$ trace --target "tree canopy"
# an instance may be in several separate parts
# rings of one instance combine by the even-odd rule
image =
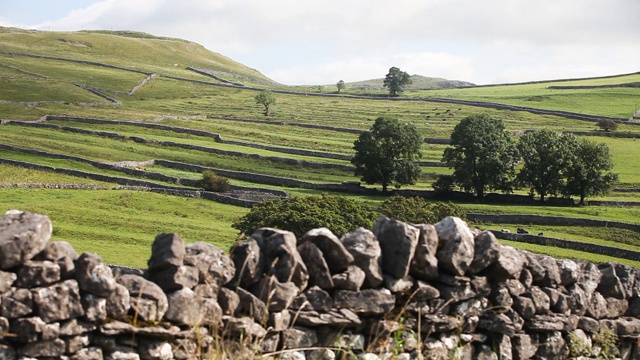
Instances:
[[[276,103],[276,99],[272,92],[268,91],[262,91],[254,97],[255,100],[257,104],[260,104],[264,106],[265,110],[264,114],[265,116],[269,116],[270,108],[270,106]]]
[[[584,205],[584,199],[589,196],[595,196],[604,195],[608,193],[618,178],[617,174],[610,172],[613,167],[613,163],[610,155],[608,146],[603,143],[596,143],[582,138],[579,143],[569,165],[565,171],[566,177],[566,182],[563,193],[568,196],[575,195],[580,197],[580,205]]]
[[[411,79],[409,74],[403,71],[396,67],[391,67],[385,77],[384,82],[384,87],[388,88],[391,96],[396,96],[400,93],[404,91],[404,86],[411,84]]]
[[[378,117],[369,132],[363,132],[354,144],[355,155],[350,162],[355,166],[355,175],[361,175],[361,180],[369,184],[380,183],[385,193],[388,186],[392,184],[398,188],[405,184],[415,184],[420,174],[420,168],[414,161],[421,157],[420,148],[423,139],[416,127],[409,123],[403,124],[392,118]]]
[[[546,196],[551,195],[556,196],[563,190],[565,170],[570,166],[578,145],[577,138],[571,134],[560,134],[554,131],[547,129],[542,129],[525,134],[519,139],[518,148],[523,161],[523,165],[518,175],[518,180],[524,185],[530,187],[531,193],[535,192],[539,194],[542,202],[544,202]]]
[[[473,191],[478,198],[483,198],[487,190],[502,190],[508,192],[512,190],[515,173],[514,169],[518,159],[515,145],[506,131],[502,120],[493,118],[484,114],[479,115],[472,115],[462,120],[454,129],[451,136],[450,146],[446,148],[442,159],[450,168],[454,169],[453,176],[454,182],[464,190],[468,192]]]
[[[340,93],[340,91],[346,89],[346,86],[344,81],[343,80],[339,80],[336,85],[338,93]]]

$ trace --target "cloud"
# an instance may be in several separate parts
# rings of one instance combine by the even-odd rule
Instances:
[[[67,15],[38,25],[42,29],[60,30],[105,29],[143,31],[158,35],[184,38],[202,44],[210,50],[221,53],[260,71],[280,82],[292,84],[317,83],[332,83],[340,78],[359,80],[383,76],[392,65],[414,74],[471,81],[478,83],[532,80],[557,74],[587,76],[600,69],[597,75],[636,71],[633,56],[637,59],[637,40],[640,36],[637,16],[640,12],[640,0],[483,0],[394,0],[311,0],[307,1],[287,0],[184,0],[179,2],[168,0],[101,0]],[[612,53],[623,56],[614,59]]]

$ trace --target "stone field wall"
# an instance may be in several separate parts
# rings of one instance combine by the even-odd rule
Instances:
[[[360,228],[339,238],[325,228],[311,230],[300,239],[286,231],[267,228],[257,229],[252,236],[233,245],[228,253],[204,241],[186,244],[177,234],[159,234],[154,241],[146,270],[106,265],[99,255],[90,253],[77,254],[68,242],[50,241],[53,226],[46,216],[11,209],[0,220],[0,359],[198,359],[202,358],[365,359],[600,359],[605,358],[640,359],[640,270],[615,263],[594,264],[533,254],[500,244],[492,233],[469,228],[462,220],[450,216],[435,224],[412,225],[381,217],[371,230]]]

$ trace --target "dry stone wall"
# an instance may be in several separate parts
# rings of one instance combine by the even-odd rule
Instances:
[[[107,266],[97,253],[78,254],[67,242],[51,242],[52,224],[46,216],[11,209],[0,220],[0,359],[157,359],[248,358],[327,359],[342,358],[375,359],[598,359],[607,358],[640,359],[640,270],[615,263],[594,264],[533,254],[500,244],[492,233],[469,228],[462,220],[450,216],[435,224],[412,225],[381,217],[371,230],[359,228],[339,238],[325,228],[311,230],[299,239],[288,231],[266,228],[256,230],[250,238],[236,243],[228,253],[204,241],[186,244],[176,233],[156,236],[146,270]]]

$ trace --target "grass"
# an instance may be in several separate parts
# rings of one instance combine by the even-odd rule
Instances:
[[[87,251],[99,253],[107,263],[144,268],[149,257],[152,243],[156,235],[167,232],[177,232],[186,242],[207,241],[227,251],[237,236],[237,231],[231,228],[230,224],[249,210],[206,200],[171,196],[152,193],[117,190],[62,190],[40,189],[0,189],[0,211],[4,212],[10,209],[19,209],[44,214],[50,217],[54,226],[53,239],[69,241],[79,253]]]

